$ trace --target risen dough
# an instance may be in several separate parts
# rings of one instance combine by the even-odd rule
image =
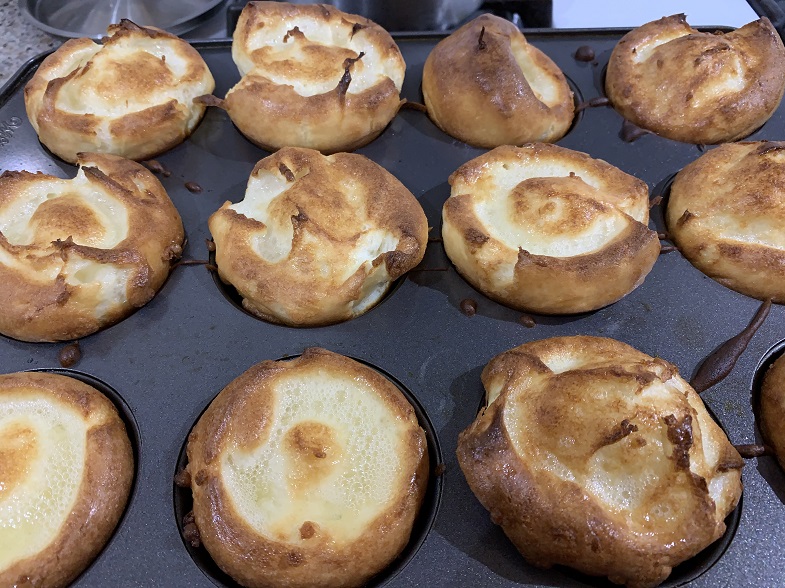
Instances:
[[[458,461],[473,492],[528,562],[537,566],[568,565],[590,575],[608,576],[611,581],[639,588],[655,586],[667,578],[673,567],[701,551],[725,532],[724,518],[736,507],[742,491],[740,470],[744,462],[703,406],[701,399],[666,361],[648,356],[624,344],[610,339],[580,336],[548,339],[522,345],[493,358],[481,373],[488,405],[458,438]]]

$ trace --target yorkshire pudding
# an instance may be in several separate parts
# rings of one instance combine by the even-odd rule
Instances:
[[[74,164],[79,152],[109,153],[136,160],[144,160],[171,149],[189,136],[203,116],[206,107],[193,98],[211,93],[215,85],[212,75],[200,54],[186,42],[164,31],[150,27],[140,27],[126,19],[119,24],[111,25],[102,46],[87,38],[69,40],[44,60],[25,88],[24,95],[27,114],[42,143],[57,156]]]
[[[773,448],[778,461],[785,470],[785,429],[782,425],[785,420],[785,355],[782,355],[773,363],[765,375],[761,392],[759,420],[762,433],[767,443]]]
[[[762,300],[770,299],[778,303],[785,303],[785,142],[765,141],[722,145],[710,150],[680,171],[672,184],[666,214],[669,231],[683,255],[701,271],[729,288]]]
[[[406,546],[428,482],[428,444],[414,411],[399,389],[376,371],[351,359],[314,347],[295,360],[258,363],[229,384],[210,405],[189,436],[187,451],[193,498],[193,515],[201,540],[217,564],[240,584],[250,588],[331,588],[360,586],[387,566]]]
[[[697,144],[712,144],[744,138],[765,123],[778,107],[785,90],[785,46],[769,20],[764,17],[729,33],[701,33],[688,25],[683,13],[648,23],[626,34],[615,47],[608,63],[605,88],[614,108],[625,118],[637,125],[670,139]]]
[[[82,153],[76,159],[80,167],[74,180],[66,180],[43,174],[24,171],[5,171],[0,178],[0,287],[0,333],[24,341],[54,341],[80,338],[119,321],[152,299],[167,277],[173,260],[180,257],[184,235],[179,215],[164,189],[152,173],[139,164],[116,156]]]
[[[93,560],[108,541],[124,510],[133,479],[134,467],[132,450],[124,425],[112,403],[95,389],[73,378],[47,373],[25,372],[0,375],[0,536],[0,585],[6,587],[60,588],[69,585]]]
[[[474,494],[529,563],[539,567],[563,565],[634,588],[654,587],[666,579],[674,566],[694,556],[725,533],[724,520],[740,500],[742,459],[704,407],[702,400],[669,363],[610,339],[581,336],[552,338],[522,345],[493,358],[481,373],[488,405],[458,438],[457,459]]]
[[[364,17],[344,13],[328,5],[291,4],[282,2],[249,2],[242,11],[233,37],[232,56],[243,78],[227,94],[221,105],[241,132],[252,142],[271,152],[285,146],[307,147],[327,153],[353,150],[371,141],[380,134],[396,114],[401,104],[400,94],[405,72],[405,64],[399,49],[387,31]]]
[[[427,219],[417,200],[398,180],[374,162],[360,155],[343,153],[325,156],[314,150],[298,148],[284,148],[257,163],[249,179],[245,199],[235,204],[227,202],[209,218],[209,227],[215,241],[218,272],[223,281],[232,284],[243,298],[243,308],[263,319],[292,326],[315,326],[335,323],[360,315],[378,302],[393,282],[421,262],[427,243]]]
[[[505,305],[525,311],[558,314],[589,311],[615,302],[641,284],[659,255],[660,247],[656,233],[648,229],[648,191],[645,183],[600,160],[593,159],[586,154],[547,144],[529,144],[522,147],[501,146],[468,162],[450,176],[451,195],[444,204],[442,234],[446,252],[460,274],[479,291]]]
[[[444,132],[462,141],[480,147],[491,148],[503,145],[519,145],[529,142],[555,142],[568,131],[574,116],[573,95],[561,70],[548,56],[528,43],[518,28],[507,20],[487,14],[476,18],[437,44],[428,57],[423,70],[422,90],[429,116]]]

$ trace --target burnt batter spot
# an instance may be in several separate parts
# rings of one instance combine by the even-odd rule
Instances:
[[[171,171],[158,161],[153,159],[146,161],[142,162],[148,169],[154,173],[160,173],[164,177],[171,177]]]
[[[280,172],[285,178],[289,182],[295,182],[295,176],[291,169],[287,167],[284,163],[280,163],[278,168]]]
[[[192,481],[190,473],[187,468],[183,468],[175,475],[174,480],[175,485],[182,488],[191,488],[191,483]]]
[[[484,40],[485,27],[483,26],[479,34],[478,43],[478,50],[482,50],[486,49],[487,45]]]
[[[666,254],[678,250],[678,248],[674,246],[670,245],[662,245],[660,250],[660,254]]]
[[[353,38],[356,33],[365,28],[367,28],[365,26],[359,23],[354,23],[350,34],[350,40]]]
[[[522,314],[518,320],[519,323],[527,328],[532,328],[536,326],[536,322],[534,318],[530,315],[526,314]]]
[[[774,451],[768,446],[761,444],[743,444],[734,446],[737,451],[741,456],[741,457],[746,459],[764,456],[775,455]]]
[[[283,43],[287,43],[290,38],[293,38],[299,35],[299,36],[303,36],[302,32],[300,31],[299,27],[295,26],[294,28],[286,32],[286,33],[283,38]]]
[[[755,153],[759,155],[764,155],[768,153],[776,151],[785,149],[785,142],[778,142],[766,141],[756,149]]]
[[[201,486],[206,482],[207,478],[207,474],[205,470],[199,470],[196,475],[194,480],[197,486]]]
[[[305,521],[302,525],[299,530],[302,539],[309,539],[313,537],[316,533],[316,529],[315,524],[309,521]]]
[[[61,366],[65,368],[68,368],[76,364],[82,357],[81,349],[78,340],[63,347],[58,354],[58,360]]]
[[[689,469],[690,462],[689,451],[693,443],[693,438],[691,424],[692,419],[691,415],[686,414],[681,422],[673,415],[666,415],[663,419],[667,427],[667,436],[669,440],[673,445],[673,452],[672,457],[675,461],[678,468]]]
[[[400,109],[408,109],[417,111],[427,113],[427,107],[423,104],[416,102],[410,101],[405,99],[401,105]]]
[[[471,317],[475,315],[477,311],[477,302],[470,298],[466,298],[468,299],[463,299],[460,303],[460,309],[463,314],[469,317]]]
[[[760,306],[750,322],[744,330],[724,343],[707,357],[698,369],[690,384],[698,393],[702,392],[715,385],[729,375],[739,358],[746,349],[753,336],[768,316],[771,306],[771,300],[765,300]]]
[[[360,60],[365,54],[364,52],[360,52],[357,58],[346,58],[343,63],[344,73],[338,84],[337,89],[338,96],[343,100],[352,80],[350,71],[353,64]]]
[[[193,100],[193,102],[207,106],[211,106],[216,107],[223,108],[224,104],[223,100],[215,96],[209,94],[196,97]]]
[[[579,46],[574,55],[575,60],[581,62],[592,62],[595,58],[595,52],[592,47],[587,45]]]
[[[587,108],[591,108],[604,106],[608,106],[611,104],[609,98],[602,96],[598,97],[579,103],[575,109],[576,113],[581,111]]]
[[[194,548],[199,548],[201,545],[201,537],[198,528],[195,523],[195,519],[193,511],[189,511],[183,518],[183,536],[186,542]]]
[[[626,119],[623,122],[619,137],[625,142],[630,143],[647,134],[653,134],[652,132],[641,128]]]
[[[193,193],[201,193],[203,190],[201,186],[198,183],[191,181],[184,183],[186,189],[190,192]]]
[[[630,423],[629,419],[623,419],[617,428],[608,433],[601,443],[601,446],[611,445],[624,438],[634,432],[638,431],[638,427],[634,424]]]

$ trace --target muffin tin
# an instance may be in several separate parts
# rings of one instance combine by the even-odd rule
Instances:
[[[178,266],[157,296],[146,306],[119,324],[81,340],[82,358],[70,371],[82,379],[96,379],[117,392],[138,458],[136,482],[124,518],[106,548],[74,584],[79,587],[126,586],[234,586],[201,552],[185,547],[178,518],[187,510],[187,497],[172,484],[189,430],[212,399],[227,383],[258,361],[296,355],[308,346],[319,346],[359,359],[388,374],[414,399],[420,418],[431,436],[432,485],[409,548],[373,584],[391,586],[606,586],[608,581],[589,578],[564,568],[541,570],[526,564],[472,494],[455,462],[457,435],[473,420],[483,396],[479,373],[492,356],[527,341],[561,335],[585,334],[612,337],[674,363],[687,379],[714,348],[744,328],[760,302],[732,291],[703,275],[675,251],[661,255],[643,284],[620,302],[591,313],[561,317],[529,317],[484,298],[455,272],[438,241],[442,205],[449,194],[448,175],[463,163],[483,152],[452,139],[437,129],[422,112],[404,109],[379,138],[359,151],[395,174],[419,199],[433,228],[425,259],[377,307],[357,319],[330,327],[297,329],[267,324],[239,310],[226,289],[202,265]],[[768,587],[781,584],[785,548],[785,475],[771,456],[748,461],[743,472],[743,503],[729,518],[729,531],[722,540],[679,567],[664,585]],[[207,219],[225,200],[240,201],[254,163],[268,154],[245,140],[222,111],[212,107],[190,140],[157,159],[172,175],[159,177],[182,216],[188,241],[183,258],[207,260]],[[702,154],[699,148],[647,134],[630,143],[619,138],[623,119],[609,107],[584,109],[559,145],[586,152],[648,182],[653,196],[663,194],[675,172]],[[776,304],[729,377],[702,396],[734,444],[759,442],[753,411],[753,392],[758,373],[784,348],[785,310]],[[624,30],[561,31],[537,30],[525,33],[528,39],[552,58],[569,78],[578,102],[601,96],[603,68]],[[0,92],[0,170],[28,169],[70,178],[74,169],[42,148],[25,114],[21,91],[43,57],[29,62]],[[31,344],[0,337],[0,364],[3,372],[60,368],[57,357],[64,344]],[[421,103],[419,88],[424,60],[442,35],[396,35],[408,67],[402,96]],[[221,96],[239,79],[227,41],[194,42],[216,77],[216,95]],[[781,108],[750,140],[785,138],[785,108]],[[596,52],[594,64],[575,60],[576,49],[588,45]],[[461,312],[462,301],[475,300],[476,314]],[[662,231],[661,215],[655,207],[651,225]],[[188,181],[202,186],[199,194],[186,189]]]

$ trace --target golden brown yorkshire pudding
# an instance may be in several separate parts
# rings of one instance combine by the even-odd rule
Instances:
[[[295,360],[261,362],[230,383],[212,402],[190,434],[187,446],[195,522],[203,543],[217,564],[240,584],[249,588],[352,587],[361,585],[392,562],[407,543],[428,483],[428,455],[426,438],[413,409],[398,388],[375,370],[324,349],[310,348]]]
[[[165,281],[172,261],[181,255],[184,235],[179,215],[164,189],[152,173],[139,164],[116,156],[84,153],[78,156],[79,171],[74,179],[66,180],[39,173],[7,171],[0,176],[0,284],[0,333],[24,341],[54,341],[80,338],[117,322],[148,302]]]
[[[586,154],[547,144],[529,144],[522,147],[501,146],[468,162],[450,176],[451,195],[444,204],[442,234],[446,253],[464,278],[485,295],[510,307],[533,312],[561,314],[589,311],[615,302],[641,284],[659,255],[660,247],[656,233],[648,229],[648,191],[645,183],[600,160],[593,159]]]
[[[773,448],[778,461],[783,469],[785,469],[785,428],[783,424],[785,420],[785,355],[782,355],[771,365],[764,378],[761,390],[759,420],[762,433],[767,443]]]
[[[608,64],[605,87],[608,97],[621,115],[635,124],[670,139],[697,144],[711,144],[735,140],[747,136],[766,122],[780,104],[785,88],[785,48],[777,32],[765,17],[726,34],[698,32],[687,24],[685,14],[678,14],[645,24],[625,35],[614,48]]]
[[[94,559],[109,539],[124,510],[133,479],[134,467],[132,450],[124,425],[112,403],[95,389],[73,378],[47,373],[24,372],[0,375],[0,525],[0,586],[11,587],[61,588],[70,584]]]
[[[574,113],[573,95],[562,72],[554,62],[542,52],[528,43],[517,27],[505,19],[486,14],[471,21],[437,44],[426,60],[423,73],[422,90],[429,116],[443,131],[460,140],[479,147],[491,148],[506,144],[515,145],[536,141],[553,142],[561,138],[571,126]]]
[[[292,326],[316,326],[335,323],[360,315],[378,302],[394,281],[422,261],[427,243],[427,219],[417,200],[397,179],[377,164],[360,155],[343,153],[325,156],[314,150],[298,148],[284,148],[257,163],[250,177],[244,200],[236,204],[226,202],[208,221],[215,242],[218,271],[222,281],[232,284],[243,298],[243,306],[250,312],[266,320]]]
[[[298,5],[281,2],[249,2],[242,11],[233,38],[232,55],[243,79],[227,93],[222,105],[240,131],[254,143],[270,151],[286,146],[308,147],[327,153],[350,151],[368,143],[379,135],[396,114],[401,104],[400,94],[405,72],[405,64],[399,49],[387,31],[365,18],[344,13],[328,5]]]
[[[162,30],[138,26],[126,19],[108,28],[109,37],[100,45],[87,38],[69,40],[44,60],[26,87],[24,94],[27,114],[42,143],[54,153],[66,161],[74,163],[79,152],[109,153],[137,160],[146,159],[172,148],[189,136],[203,116],[206,107],[192,99],[212,92],[215,85],[212,75],[199,53],[186,42]]]
[[[770,299],[778,303],[785,303],[785,142],[765,141],[722,145],[707,152],[679,172],[671,187],[666,216],[669,231],[684,256],[701,271],[727,287],[762,300]]]
[[[581,336],[552,338],[522,345],[493,358],[481,373],[488,406],[458,438],[457,459],[474,494],[529,563],[539,567],[564,565],[635,588],[653,587],[667,578],[674,566],[698,553],[725,533],[724,519],[736,507],[742,490],[740,469],[744,463],[719,426],[711,418],[699,397],[670,364],[611,339]]]

